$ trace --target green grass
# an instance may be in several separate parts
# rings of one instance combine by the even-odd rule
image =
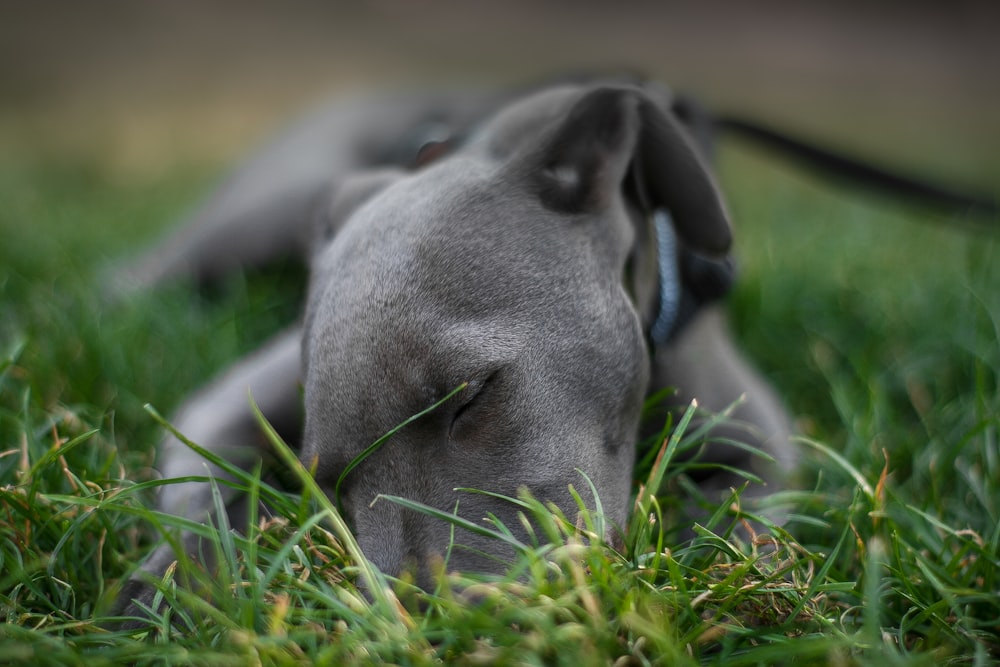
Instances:
[[[804,181],[744,152],[727,151],[721,169],[738,230],[744,277],[731,305],[739,338],[786,398],[803,433],[804,487],[778,497],[794,516],[790,524],[755,542],[741,538],[726,503],[687,540],[667,521],[669,500],[642,491],[622,549],[597,541],[594,526],[554,511],[528,496],[512,499],[535,524],[535,539],[520,543],[511,576],[492,580],[442,574],[434,590],[418,593],[404,580],[368,600],[355,588],[366,569],[327,505],[274,491],[250,474],[239,483],[272,504],[276,515],[214,534],[223,573],[210,577],[183,560],[172,577],[196,580],[193,592],[168,580],[160,587],[167,604],[147,629],[132,633],[104,629],[114,585],[158,538],[154,525],[176,530],[182,523],[143,509],[154,488],[152,447],[163,430],[144,404],[167,415],[190,390],[295,316],[293,273],[237,279],[207,298],[177,287],[114,307],[99,296],[98,275],[108,262],[147,241],[195,201],[217,172],[212,165],[175,165],[155,180],[120,179],[95,155],[69,161],[5,155],[0,163],[0,294],[0,664],[51,665],[152,664],[691,664],[982,665],[1000,662],[1000,262],[996,238],[953,231],[924,215]],[[659,463],[640,470],[641,489],[686,487],[684,468],[670,457],[699,443],[697,430],[678,428]],[[482,525],[507,540],[501,526]]]

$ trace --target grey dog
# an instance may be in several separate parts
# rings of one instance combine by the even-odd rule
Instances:
[[[462,487],[514,496],[522,487],[570,512],[576,506],[567,488],[588,475],[600,498],[609,525],[624,525],[628,511],[643,398],[670,386],[676,388],[675,407],[696,398],[708,410],[720,410],[745,395],[734,417],[755,427],[736,435],[774,457],[758,474],[776,488],[795,464],[787,417],[771,389],[736,351],[717,301],[731,281],[729,220],[698,141],[698,124],[680,120],[672,92],[654,83],[616,78],[564,83],[524,91],[409,93],[369,97],[324,108],[254,156],[200,209],[180,235],[133,264],[121,277],[132,290],[179,277],[205,281],[288,254],[308,261],[310,280],[303,319],[190,398],[173,420],[182,434],[248,470],[262,457],[261,438],[247,399],[248,388],[268,419],[301,444],[301,457],[328,495],[347,464],[380,436],[464,384],[464,390],[400,432],[347,476],[341,491],[344,511],[367,558],[388,575],[411,569],[418,583],[430,582],[429,564],[450,549],[451,526],[375,497],[392,493],[444,510],[478,521],[489,515],[517,527],[516,508],[488,495],[460,493]],[[459,531],[447,567],[458,571],[497,572],[501,545],[477,535]],[[213,505],[210,484],[190,482],[163,487],[158,509],[204,521]],[[120,600],[150,604],[159,578],[177,555],[163,544],[124,587]],[[205,475],[205,462],[172,437],[163,442],[160,469],[166,478]],[[736,467],[757,466],[742,449],[726,448],[718,455]],[[222,489],[233,509],[240,505],[232,490]],[[706,481],[724,488],[732,478]]]

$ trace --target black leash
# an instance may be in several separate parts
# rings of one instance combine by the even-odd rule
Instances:
[[[773,129],[757,122],[733,117],[721,117],[712,120],[712,126],[718,133],[727,133],[747,138],[768,149],[779,153],[803,167],[819,172],[823,176],[842,179],[854,185],[896,196],[900,196],[956,217],[956,222],[971,223],[978,221],[980,225],[1000,232],[1000,208],[995,197],[963,193],[881,167]]]

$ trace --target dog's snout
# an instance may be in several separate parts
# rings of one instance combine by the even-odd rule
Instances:
[[[446,561],[455,544],[456,537],[445,522],[402,507],[387,499],[379,499],[364,508],[356,518],[355,532],[362,552],[380,571],[389,576],[409,579],[426,590],[432,587],[435,577],[450,565]]]
[[[381,572],[394,576],[400,573],[407,561],[412,561],[412,557],[407,550],[414,545],[406,540],[400,508],[385,500],[377,500],[354,515],[354,528],[361,551]]]

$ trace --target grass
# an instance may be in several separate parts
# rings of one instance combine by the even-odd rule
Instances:
[[[527,495],[511,499],[536,526],[535,539],[520,544],[510,577],[487,579],[442,573],[433,591],[420,592],[401,580],[369,600],[356,587],[366,568],[327,504],[276,491],[251,474],[238,481],[252,494],[269,500],[275,514],[213,533],[222,573],[211,577],[184,560],[160,589],[167,604],[146,629],[132,633],[105,629],[112,587],[159,538],[155,525],[169,533],[181,523],[143,508],[156,486],[152,448],[163,428],[144,405],[168,415],[186,393],[293,317],[294,271],[238,278],[208,298],[175,288],[112,307],[98,295],[98,275],[107,263],[150,238],[196,199],[217,171],[215,165],[174,165],[155,179],[121,179],[95,154],[64,160],[5,155],[0,162],[0,291],[4,308],[0,340],[0,664],[50,665],[175,664],[688,664],[983,665],[1000,663],[1000,267],[996,238],[950,230],[925,214],[815,185],[738,149],[725,152],[721,171],[740,233],[743,279],[732,301],[733,323],[746,348],[776,384],[800,422],[805,485],[776,497],[794,516],[786,526],[747,540],[724,502],[692,537],[681,538],[670,518],[671,497],[649,491],[690,487],[676,453],[699,445],[700,433],[681,424],[638,472],[636,512],[619,550],[597,540],[598,512],[568,518]],[[173,584],[181,576],[196,581],[193,591]],[[502,525],[479,526],[507,540]]]

